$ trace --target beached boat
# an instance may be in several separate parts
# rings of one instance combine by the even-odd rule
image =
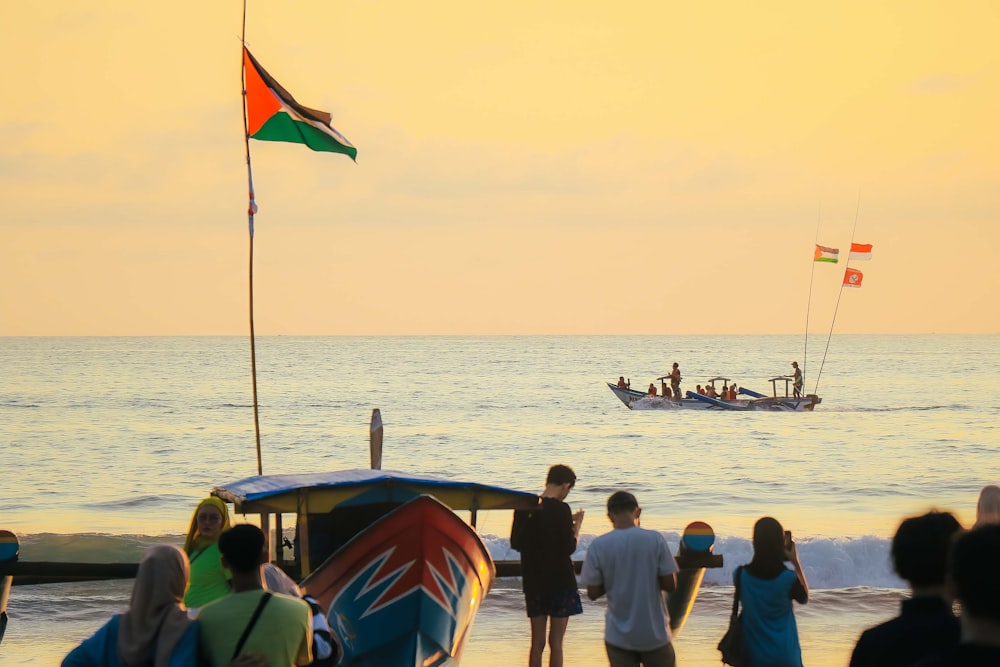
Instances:
[[[345,653],[339,665],[395,667],[457,665],[474,617],[496,574],[495,563],[473,527],[478,510],[532,508],[539,502],[535,494],[493,486],[380,470],[352,470],[328,473],[256,476],[214,488],[212,494],[234,504],[235,512],[260,514],[262,526],[268,526],[272,515],[279,533],[281,514],[297,515],[293,563],[285,563],[281,546],[277,550],[277,563],[302,578],[301,587],[320,601]],[[471,511],[471,526],[454,513],[458,510]]]
[[[772,395],[768,396],[742,387],[737,390],[738,395],[746,397],[733,400],[714,398],[691,391],[686,391],[686,397],[681,399],[667,398],[661,395],[653,397],[646,393],[611,383],[607,383],[612,392],[630,409],[690,409],[736,411],[812,411],[816,405],[822,402],[821,398],[814,394],[797,397],[790,390],[791,378],[781,376],[769,379],[772,384]],[[715,382],[721,382],[725,388],[732,382],[729,378],[718,376],[705,381],[705,387],[711,386],[716,389]],[[780,382],[784,382],[783,390],[779,389]]]

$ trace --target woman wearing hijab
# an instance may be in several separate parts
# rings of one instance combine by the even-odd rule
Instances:
[[[993,485],[987,485],[981,491],[977,506],[977,518],[974,527],[978,527],[990,524],[1000,524],[1000,487]]]
[[[208,603],[228,595],[231,591],[230,583],[231,573],[222,566],[220,553],[217,544],[220,534],[231,527],[227,506],[221,499],[213,496],[200,501],[193,515],[183,549],[190,560],[190,583],[184,597],[184,603],[193,612]]]
[[[62,667],[186,667],[198,664],[198,626],[190,620],[182,602],[190,571],[188,557],[177,547],[169,545],[156,545],[147,550],[140,563],[132,592],[128,611],[114,617],[93,635],[68,654],[62,663]]]
[[[328,622],[326,613],[315,598],[303,592],[292,579],[273,563],[267,563],[262,566],[265,586],[270,591],[303,599],[310,607],[312,617],[313,649],[314,660],[309,667],[329,667],[337,664],[341,652],[339,640],[333,633]]]
[[[734,583],[738,582],[742,614],[744,647],[747,667],[766,665],[770,667],[802,667],[801,649],[791,602],[808,603],[808,585],[798,557],[796,545],[777,520],[770,517],[763,517],[756,522],[753,533],[754,554],[750,563],[737,569],[734,575]],[[795,571],[785,567],[785,561],[790,561]]]

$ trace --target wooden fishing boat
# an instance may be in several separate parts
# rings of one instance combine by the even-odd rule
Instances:
[[[773,394],[769,396],[741,387],[737,390],[737,394],[747,398],[728,399],[714,398],[688,390],[684,399],[667,398],[660,395],[653,397],[643,392],[607,383],[612,392],[630,409],[650,410],[663,409],[689,409],[735,411],[811,411],[823,400],[814,394],[797,397],[790,390],[792,379],[783,375],[769,379],[772,384]],[[711,386],[715,389],[715,383],[720,382],[726,387],[732,382],[729,378],[718,376],[706,381],[705,387]],[[782,391],[777,385],[782,382],[786,383]]]
[[[720,406],[704,402],[691,397],[691,391],[686,398],[667,398],[661,395],[653,397],[642,391],[634,390],[629,387],[621,387],[609,382],[608,387],[629,409],[638,410],[705,410],[722,409]],[[727,387],[732,382],[728,377],[716,376],[705,381],[705,386],[716,388],[715,383],[718,382]],[[668,375],[656,379],[662,382]]]
[[[533,508],[538,502],[537,495],[504,488],[380,470],[350,470],[330,473],[255,476],[213,489],[212,494],[234,504],[235,512],[260,514],[262,526],[267,526],[273,516],[279,535],[281,514],[296,514],[296,536],[292,563],[284,563],[283,548],[278,547],[276,563],[302,576],[301,587],[320,601],[345,653],[339,665],[359,667],[399,667],[457,665],[475,615],[495,576],[496,565],[473,527],[478,510]],[[470,510],[472,525],[465,523],[453,510]]]

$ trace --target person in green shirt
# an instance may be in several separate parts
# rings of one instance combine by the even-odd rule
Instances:
[[[194,615],[201,606],[228,595],[231,591],[230,581],[232,574],[223,567],[217,541],[222,532],[230,528],[230,517],[225,502],[214,496],[201,501],[193,514],[184,547],[190,562],[190,582],[184,596],[184,603]]]
[[[295,665],[308,665],[312,660],[312,615],[309,605],[303,600],[280,593],[266,591],[263,586],[261,566],[268,560],[264,536],[259,528],[250,524],[239,524],[222,534],[218,541],[223,563],[232,573],[232,593],[201,608],[196,619],[201,627],[200,644],[203,656],[207,656],[210,667],[225,667],[235,660],[253,657],[269,667],[291,667]]]

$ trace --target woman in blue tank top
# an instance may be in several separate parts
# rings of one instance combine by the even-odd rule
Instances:
[[[748,667],[802,667],[801,651],[791,600],[804,604],[808,601],[808,585],[799,560],[795,544],[776,519],[765,516],[755,523],[753,535],[754,556],[751,562],[734,573],[734,577],[740,577],[740,599],[743,609],[743,635]],[[791,562],[794,572],[785,566],[786,561]]]

